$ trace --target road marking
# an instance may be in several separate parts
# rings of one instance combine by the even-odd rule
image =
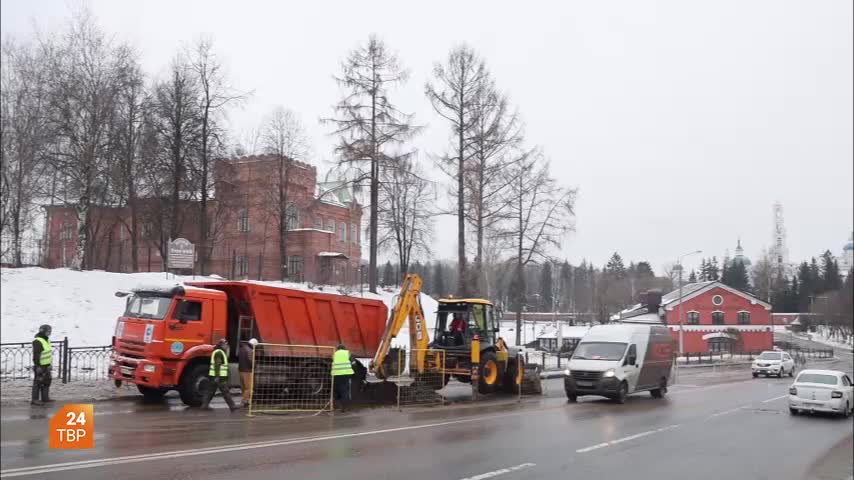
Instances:
[[[585,453],[606,447],[617,445],[621,443],[633,440],[669,430],[677,428],[681,425],[675,424],[664,427],[639,433],[614,440],[597,444],[591,446],[576,450],[576,453]]]
[[[751,405],[744,405],[738,407],[727,410],[710,415],[707,419],[711,419],[720,416],[729,414],[734,413],[743,409],[747,409]]]
[[[0,471],[0,476],[9,477],[36,475],[71,470],[75,470],[156,460],[160,460],[238,451],[309,443],[340,439],[433,428],[439,427],[521,415],[529,412],[522,411],[505,414],[488,416],[479,416],[443,422],[344,434],[296,438],[213,447],[128,456],[70,462],[39,466],[15,468]]]
[[[781,399],[785,398],[789,396],[788,394],[784,395],[783,395],[769,399],[763,401],[760,403],[768,403]]]
[[[460,480],[482,480],[491,478],[508,473],[526,468],[535,466],[537,464],[531,463],[524,463],[519,465],[488,472],[474,476],[465,478]]]

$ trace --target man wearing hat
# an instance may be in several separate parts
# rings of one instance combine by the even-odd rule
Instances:
[[[222,337],[218,342],[214,348],[211,355],[209,374],[209,389],[204,398],[202,404],[202,409],[208,409],[211,400],[218,389],[223,396],[225,401],[232,412],[238,409],[233,400],[230,394],[228,376],[228,343],[226,339]]]
[[[250,405],[252,391],[253,351],[258,342],[255,338],[251,338],[248,342],[242,342],[238,355],[238,368],[240,376],[242,392],[242,407],[246,408]]]
[[[32,389],[31,404],[36,405],[42,405],[46,403],[53,402],[50,398],[49,392],[51,383],[52,353],[51,343],[48,339],[53,330],[50,325],[45,324],[40,326],[33,342],[33,366],[34,376]]]

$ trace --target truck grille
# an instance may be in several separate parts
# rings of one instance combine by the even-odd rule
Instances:
[[[589,381],[596,381],[600,380],[602,376],[602,372],[592,371],[584,371],[572,370],[571,373],[572,378],[576,380]]]

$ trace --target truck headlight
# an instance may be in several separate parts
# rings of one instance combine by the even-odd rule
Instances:
[[[615,376],[616,374],[615,370],[614,369],[610,369],[606,371],[603,376],[606,378],[610,378]]]
[[[567,377],[571,376],[571,373],[569,369],[565,369],[563,373]]]
[[[155,372],[156,368],[156,366],[152,364],[145,364],[143,367],[143,371],[148,373],[152,373]]]

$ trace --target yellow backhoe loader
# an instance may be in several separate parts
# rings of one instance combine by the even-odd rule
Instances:
[[[377,352],[369,368],[378,378],[385,379],[401,375],[403,367],[394,354],[391,344],[407,321],[410,339],[409,365],[411,375],[415,380],[426,379],[425,383],[441,388],[453,377],[462,382],[470,383],[473,373],[477,376],[477,388],[480,393],[491,393],[499,390],[516,393],[521,383],[524,393],[542,393],[537,369],[526,369],[524,359],[519,350],[507,346],[499,334],[499,320],[493,305],[489,300],[468,298],[464,299],[451,298],[440,299],[436,318],[433,341],[431,341],[424,313],[419,300],[421,278],[416,274],[407,274],[403,281],[400,293],[387,323]]]

